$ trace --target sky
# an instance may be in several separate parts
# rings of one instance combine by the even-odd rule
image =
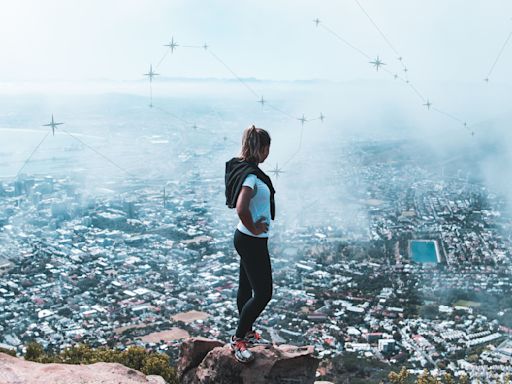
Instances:
[[[159,97],[224,93],[222,97],[243,97],[255,107],[255,96],[237,82],[225,87],[209,84],[164,84],[161,77],[234,79],[235,75],[245,78],[281,81],[324,79],[330,84],[301,84],[278,95],[276,89],[259,84],[253,86],[257,93],[264,92],[266,99],[278,96],[283,104],[292,95],[295,101],[286,105],[287,114],[312,118],[322,112],[328,117],[325,124],[305,132],[304,143],[329,141],[333,130],[341,137],[367,131],[389,133],[397,137],[414,136],[436,150],[447,154],[481,148],[493,148],[479,166],[492,186],[512,198],[510,183],[512,176],[512,136],[509,129],[511,92],[512,38],[503,46],[512,31],[512,2],[508,0],[340,0],[334,1],[274,0],[270,1],[126,0],[0,0],[0,94],[38,92],[44,96],[44,105],[34,119],[45,122],[55,110],[63,121],[76,121],[74,109],[48,96],[57,89],[79,93],[95,89],[148,95],[148,84],[144,75],[151,64],[156,67],[164,55],[168,54],[156,71],[161,74],[153,84],[154,96]],[[292,118],[287,122],[275,119],[266,123],[280,149],[272,154],[271,162],[283,161],[297,146],[297,120]],[[411,87],[392,79],[393,72],[405,76],[397,56],[402,56],[411,84],[444,113],[430,113]],[[232,137],[237,142],[247,122],[262,121],[260,109],[245,117]],[[386,64],[378,71],[368,62],[378,57]],[[172,37],[179,45],[171,55],[165,46]],[[467,120],[478,135],[472,137],[460,123]],[[200,46],[206,43],[209,49],[183,47],[187,45]],[[493,66],[490,82],[483,81]],[[3,107],[2,114],[14,113]],[[457,116],[456,122],[445,113]],[[319,27],[312,21],[320,18]],[[59,89],[55,84],[66,84]]]
[[[151,64],[156,65],[167,48],[163,46],[173,37],[179,45],[209,45],[211,50],[240,76],[274,80],[323,79],[346,81],[361,79],[382,79],[383,74],[374,70],[363,55],[343,44],[324,28],[315,26],[312,20],[318,17],[324,25],[373,58],[378,55],[392,72],[399,68],[397,56],[354,0],[323,1],[283,0],[262,1],[134,0],[20,0],[14,1],[0,0],[0,44],[3,58],[0,62],[0,82],[9,83],[62,81],[73,82],[109,79],[115,81],[140,80]],[[362,7],[372,18],[408,66],[410,76],[418,85],[427,86],[427,82],[480,82],[487,74],[512,27],[512,2],[505,0],[433,0],[358,0]],[[170,59],[165,61],[158,70],[164,76],[202,78],[207,77],[230,78],[231,74],[205,50],[178,47]],[[512,41],[493,70],[492,81],[496,83],[510,83],[510,72],[506,70],[512,63]]]

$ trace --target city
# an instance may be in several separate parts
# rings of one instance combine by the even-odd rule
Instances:
[[[430,167],[398,158],[390,162],[381,160],[389,151],[386,143],[363,142],[341,145],[337,179],[354,182],[353,195],[345,198],[358,203],[360,213],[349,220],[324,208],[310,211],[326,224],[287,226],[293,217],[281,217],[269,245],[274,273],[274,296],[256,325],[276,343],[314,344],[319,358],[326,360],[348,353],[398,366],[405,365],[419,374],[423,368],[487,378],[512,372],[512,315],[510,263],[510,220],[503,200],[448,166],[438,175]],[[227,340],[237,323],[236,296],[239,261],[232,245],[233,217],[222,202],[223,184],[220,178],[206,177],[196,169],[167,184],[164,192],[160,185],[131,181],[112,181],[113,193],[85,198],[80,195],[80,186],[72,178],[24,177],[13,183],[3,183],[1,193],[1,255],[9,256],[1,262],[0,307],[1,346],[22,353],[24,343],[34,339],[50,350],[59,350],[79,341],[112,346],[143,345],[177,357],[180,339],[188,336],[205,336]],[[347,165],[350,155],[362,160],[357,167]]]

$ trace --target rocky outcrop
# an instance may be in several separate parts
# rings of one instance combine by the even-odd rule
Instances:
[[[92,364],[82,365],[49,363],[44,364],[28,361],[0,352],[0,384],[69,384],[73,383],[102,384],[138,384],[142,383],[153,384],[165,384],[164,380],[161,376],[151,375],[147,376],[140,372],[127,367],[118,363],[105,363],[101,362]]]
[[[240,363],[235,358],[229,345],[222,341],[199,337],[185,339],[180,346],[180,358],[176,368],[181,384],[282,384],[313,384],[320,360],[313,356],[314,346],[304,346],[300,347],[291,345],[267,346],[257,346],[249,348],[255,356],[254,360],[247,364]],[[29,361],[0,352],[0,384],[73,384],[77,383],[98,384],[137,384],[141,383],[156,384],[166,384],[161,376],[147,375],[118,363],[71,364],[49,363],[45,364]]]
[[[304,346],[300,347],[291,345],[269,346],[270,347],[256,346],[249,348],[256,357],[252,362],[246,364],[238,362],[235,358],[229,345],[224,342],[200,337],[196,337],[183,340],[180,349],[180,359],[177,365],[177,371],[180,378],[180,383],[187,384],[281,384],[285,383],[302,384],[314,384],[319,360],[313,356],[315,346]]]

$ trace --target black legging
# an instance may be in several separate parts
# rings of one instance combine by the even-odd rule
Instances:
[[[273,290],[272,277],[272,271],[269,252],[268,251],[268,238],[261,238],[248,235],[236,229],[234,235],[234,245],[236,250],[240,256],[240,267],[239,286],[237,294],[237,305],[240,317],[238,326],[236,332],[236,337],[244,337],[246,332],[250,331],[254,322],[271,299]],[[252,296],[252,290],[254,290],[254,296]]]

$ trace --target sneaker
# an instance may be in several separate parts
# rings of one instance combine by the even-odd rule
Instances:
[[[232,335],[230,342],[231,349],[234,353],[236,359],[243,363],[247,363],[253,360],[254,356],[248,348],[247,342],[245,338],[237,338],[236,335]]]
[[[245,340],[246,340],[248,345],[251,346],[261,345],[268,346],[272,344],[269,340],[262,338],[261,334],[254,330],[252,330],[247,332],[245,336]]]

